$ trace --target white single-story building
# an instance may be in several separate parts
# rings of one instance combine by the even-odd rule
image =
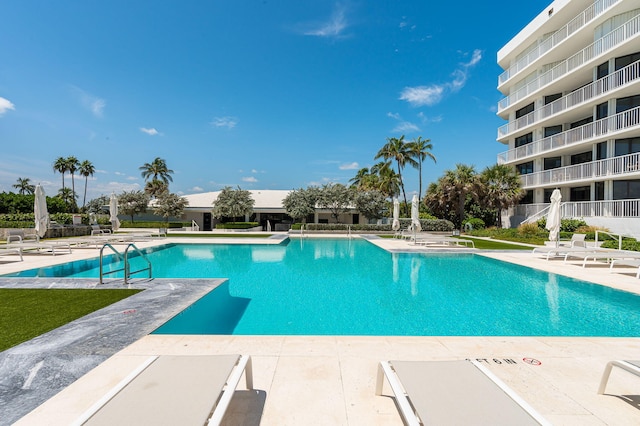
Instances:
[[[255,202],[252,214],[244,218],[245,221],[258,222],[265,231],[268,223],[273,231],[287,231],[295,221],[287,215],[283,206],[283,201],[291,191],[287,190],[249,190],[251,197]],[[215,228],[216,223],[221,222],[212,216],[213,204],[221,191],[215,191],[182,196],[190,203],[184,210],[183,219],[190,221],[194,221],[202,231],[209,231]],[[326,209],[316,209],[316,213],[306,218],[306,223],[330,223],[334,222],[330,211]],[[367,223],[365,218],[357,212],[354,208],[339,217],[340,223],[351,224]]]

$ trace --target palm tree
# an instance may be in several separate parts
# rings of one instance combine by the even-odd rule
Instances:
[[[402,169],[405,167],[406,163],[415,167],[417,163],[412,157],[409,148],[409,144],[404,142],[404,134],[399,138],[387,138],[387,144],[384,145],[376,155],[374,159],[382,158],[386,160],[395,160],[397,164],[397,171],[400,187],[404,200],[405,209],[408,214],[408,206],[404,184],[402,177]]]
[[[85,182],[83,200],[83,205],[82,207],[84,211],[86,201],[86,196],[88,180],[88,177],[93,176],[95,172],[95,168],[91,162],[85,159],[84,161],[80,163],[78,170],[81,176],[85,177]]]
[[[14,189],[15,188],[18,189],[18,193],[22,195],[26,195],[26,194],[30,195],[34,194],[35,188],[35,186],[31,184],[30,179],[28,178],[21,178],[19,177],[16,184],[12,185]]]
[[[359,187],[370,173],[370,172],[369,168],[365,167],[359,170],[354,177],[349,180],[349,181],[353,187]]]
[[[53,165],[53,168],[54,172],[59,172],[62,176],[62,187],[64,190],[65,186],[64,175],[68,170],[67,163],[67,159],[63,157],[58,157],[55,161]]]
[[[465,215],[465,205],[468,195],[478,201],[480,194],[480,184],[478,176],[473,166],[461,164],[456,164],[456,170],[446,170],[444,177],[444,188],[441,189],[448,195],[451,202],[450,204],[458,217],[460,230],[462,230],[462,225]]]
[[[58,192],[58,198],[62,199],[67,205],[68,207],[72,209],[74,208],[76,204],[75,195],[70,188],[61,188]]]
[[[384,162],[380,162],[371,167],[371,178],[375,177],[375,181],[372,179],[373,186],[370,188],[379,190],[389,197],[394,197],[400,193],[400,183],[398,174],[394,172],[389,161]]]
[[[144,192],[148,194],[148,195],[157,199],[162,194],[168,191],[168,185],[160,180],[151,180],[146,183],[145,187]]]
[[[518,173],[514,168],[504,165],[497,164],[487,168],[481,173],[480,177],[483,184],[483,193],[484,205],[497,210],[496,221],[497,226],[501,226],[501,215],[502,209],[507,209],[517,203],[527,192],[522,189],[520,177]]]
[[[79,160],[74,156],[70,156],[66,158],[67,170],[70,173],[72,181],[72,190],[74,197],[74,204],[77,197],[75,189],[75,173],[78,169],[79,164]]]
[[[168,168],[165,160],[158,157],[156,157],[152,163],[146,163],[142,166],[140,168],[142,177],[145,179],[145,183],[150,177],[152,181],[160,180],[167,185],[172,181],[171,174],[175,172]]]
[[[433,147],[432,142],[428,139],[422,139],[419,135],[416,139],[412,140],[409,144],[409,150],[410,154],[413,158],[417,160],[418,169],[419,173],[419,191],[418,198],[422,200],[422,167],[423,161],[427,158],[431,158],[436,164],[436,158],[431,151]]]

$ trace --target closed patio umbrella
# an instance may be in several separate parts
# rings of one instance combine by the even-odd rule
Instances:
[[[120,222],[117,216],[118,214],[118,201],[117,197],[113,192],[110,198],[109,208],[110,212],[110,221],[112,225],[112,230],[114,231],[118,230],[120,226]]]
[[[561,203],[562,197],[559,189],[555,189],[552,194],[550,199],[551,203],[547,217],[546,224],[545,228],[550,231],[549,234],[549,241],[555,241],[557,247],[559,243],[559,235],[561,223]]]
[[[393,203],[393,213],[392,230],[397,232],[400,228],[399,215],[399,202],[397,198],[394,198]]]
[[[412,199],[411,218],[411,224],[414,234],[421,231],[421,226],[419,218],[419,200],[417,195],[414,195]]]
[[[35,189],[34,211],[35,223],[35,227],[36,235],[38,239],[45,236],[49,223],[49,217],[48,213],[47,208],[46,196],[43,188],[38,184]]]

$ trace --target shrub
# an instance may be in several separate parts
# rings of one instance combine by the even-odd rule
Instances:
[[[216,229],[246,229],[253,228],[259,226],[259,222],[229,222],[225,223],[220,223],[216,224]]]
[[[167,228],[171,229],[180,228],[187,226],[191,226],[191,223],[175,222],[154,221],[138,222],[133,222],[125,220],[121,221],[121,228]],[[106,223],[109,224],[109,222]]]
[[[350,228],[352,231],[361,232],[392,232],[391,224],[378,225],[376,224],[338,224],[334,223],[328,224],[314,224],[310,223],[305,225],[305,229],[319,231],[346,231]],[[454,226],[452,222],[446,220],[436,219],[432,220],[428,219],[421,219],[420,221],[422,230],[429,232],[453,232]],[[400,219],[401,229],[407,229],[411,223],[411,219]],[[291,229],[295,230],[299,230],[301,224],[293,224]]]
[[[541,231],[537,223],[524,223],[526,224],[522,224],[517,228],[518,230],[518,234],[525,236],[537,236],[539,235]]]
[[[484,229],[486,226],[485,222],[481,219],[479,218],[467,218],[463,223],[463,229],[467,229],[469,226],[471,230],[478,229]]]
[[[636,251],[640,251],[640,242],[634,239],[623,239],[622,244],[622,250]],[[606,248],[618,249],[618,244],[619,244],[617,240],[610,239],[603,242],[601,247]]]

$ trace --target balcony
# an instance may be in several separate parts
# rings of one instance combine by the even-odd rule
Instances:
[[[534,111],[502,126],[498,130],[498,140],[508,136],[510,134],[534,124],[540,121],[594,99],[636,81],[640,80],[640,60],[627,66],[603,78],[598,80],[546,105],[542,108]]]
[[[582,28],[587,24],[608,10],[609,8],[622,0],[598,0],[564,26],[549,37],[540,43],[525,56],[519,59],[503,73],[499,77],[498,86],[503,84],[560,43]]]
[[[619,133],[640,128],[640,107],[634,108],[570,130],[515,148],[499,154],[497,160],[498,164],[502,164],[509,163],[555,150],[588,142],[593,142],[599,139],[602,140]]]
[[[572,56],[557,65],[511,95],[500,100],[498,104],[498,113],[542,88],[585,65],[602,54],[624,43],[633,37],[640,33],[640,15],[638,15]]]
[[[640,152],[627,155],[621,156],[585,163],[548,170],[522,175],[520,176],[523,188],[528,189],[541,186],[550,186],[556,184],[568,184],[581,181],[606,178],[610,178],[615,176],[632,174],[640,176]]]
[[[561,214],[563,218],[605,217],[625,218],[630,217],[640,217],[640,199],[627,199],[623,200],[587,201],[583,202],[563,202],[561,206]],[[548,208],[550,204],[531,204],[519,205],[515,207],[515,215],[534,218],[535,216],[544,217],[544,209]]]

